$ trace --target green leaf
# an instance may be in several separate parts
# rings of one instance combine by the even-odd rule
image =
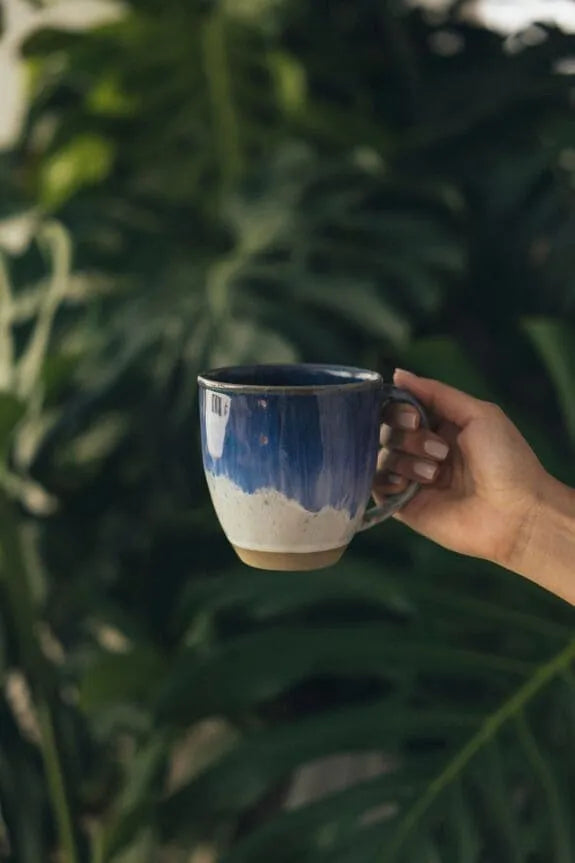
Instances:
[[[239,318],[236,319],[221,327],[217,334],[217,343],[211,347],[209,363],[215,367],[237,364],[264,363],[294,363],[299,359],[296,350],[284,337],[261,326],[256,326],[253,322]]]
[[[152,698],[156,686],[160,681],[165,671],[165,662],[156,649],[149,645],[140,644],[133,647],[126,653],[101,653],[86,671],[80,685],[79,694],[81,707],[87,713],[100,710],[119,701],[146,702]]]
[[[270,788],[289,775],[295,768],[314,759],[338,752],[357,752],[378,749],[393,751],[400,741],[423,735],[428,738],[450,732],[456,737],[467,729],[476,727],[482,718],[476,715],[432,710],[402,710],[391,699],[331,712],[329,724],[322,715],[273,730],[254,733],[212,767],[167,799],[162,807],[162,818],[167,837],[189,828],[196,831],[209,822],[249,808]]]
[[[455,853],[454,860],[458,863],[479,863],[481,848],[481,841],[471,807],[468,804],[462,782],[453,782],[450,795],[452,810],[450,820],[451,829],[455,834]]]
[[[506,699],[495,712],[484,720],[479,729],[446,765],[442,771],[428,786],[420,797],[401,819],[389,850],[389,861],[395,861],[409,839],[417,829],[431,807],[450,784],[459,778],[482,748],[495,740],[500,730],[510,721],[521,715],[526,706],[552,681],[570,667],[575,659],[575,638],[547,662],[541,665],[529,679]]]
[[[538,780],[542,804],[548,812],[552,827],[555,854],[554,859],[557,863],[569,863],[573,860],[575,849],[575,839],[572,828],[572,818],[567,809],[562,790],[557,783],[551,761],[539,745],[523,713],[517,716],[516,724],[522,749]]]
[[[179,619],[185,622],[196,614],[211,615],[228,610],[239,609],[247,611],[255,619],[264,620],[304,609],[317,603],[362,601],[378,609],[387,609],[399,614],[407,614],[413,608],[399,587],[403,572],[392,572],[389,567],[383,570],[377,562],[370,562],[359,558],[351,551],[338,566],[329,571],[309,572],[303,577],[289,573],[270,573],[242,568],[231,572],[222,578],[199,581],[191,586],[186,594]]]
[[[65,296],[70,276],[72,251],[70,235],[60,223],[52,221],[44,224],[38,234],[38,243],[46,258],[51,271],[49,283],[43,293],[35,322],[27,344],[18,362],[16,370],[16,380],[18,393],[29,399],[40,384],[43,364],[46,358],[56,315]]]
[[[149,827],[145,827],[140,830],[136,839],[127,847],[115,854],[109,859],[109,863],[156,863],[158,851],[158,840],[153,828]]]
[[[359,859],[376,859],[383,836],[390,837],[393,832],[393,823],[418,792],[431,778],[431,774],[440,760],[439,755],[420,755],[409,763],[382,763],[382,774],[374,779],[353,784],[354,766],[353,757],[319,762],[317,769],[324,774],[328,783],[334,776],[344,784],[344,790],[322,795],[318,800],[321,779],[302,777],[303,788],[311,787],[312,803],[295,805],[289,795],[287,801],[288,811],[281,813],[236,845],[229,857],[229,863],[248,863],[268,859],[273,855],[283,862],[306,860],[310,861],[339,859],[340,854],[347,860],[347,849],[354,847],[359,855],[359,845],[363,850]]]
[[[139,836],[140,840],[145,843],[141,835],[143,827],[148,824],[156,802],[157,790],[162,784],[170,748],[170,741],[164,733],[158,732],[136,755],[131,761],[124,784],[116,798],[113,811],[105,826],[101,840],[104,851],[103,860],[113,859]]]
[[[480,777],[478,786],[485,809],[498,837],[498,841],[506,859],[513,863],[526,863],[526,850],[524,844],[524,839],[519,829],[517,814],[517,805],[512,798],[512,790],[506,782],[504,759],[498,740],[494,738],[485,745],[482,754],[481,764],[476,766],[475,775]]]
[[[571,440],[575,443],[575,329],[563,321],[541,318],[526,318],[521,322],[524,330],[533,343],[548,371],[553,382]]]
[[[433,377],[469,393],[478,398],[492,401],[497,399],[496,393],[467,355],[465,351],[454,338],[435,336],[424,339],[420,339],[412,343],[402,356],[402,360],[408,368],[413,368],[427,377]]]
[[[187,723],[210,714],[239,715],[255,703],[265,702],[305,679],[317,676],[372,676],[387,680],[400,678],[408,671],[413,674],[434,672],[450,676],[464,672],[468,678],[482,678],[527,676],[533,666],[506,657],[448,647],[442,647],[409,637],[401,627],[394,627],[381,623],[357,626],[321,627],[308,628],[297,626],[271,629],[233,641],[214,649],[206,656],[195,657],[196,649],[186,652],[174,670],[161,697],[159,712],[162,719]]]
[[[105,179],[111,171],[115,153],[114,146],[110,140],[98,134],[84,134],[71,139],[67,144],[47,158],[41,167],[40,186],[40,195],[44,205],[51,209],[56,209],[66,202],[86,186],[94,185]]]
[[[294,57],[286,52],[277,50],[270,53],[269,62],[274,78],[278,101],[286,115],[296,115],[304,110],[307,97],[307,76],[305,66]]]
[[[374,284],[366,283],[358,279],[353,279],[309,277],[295,278],[292,288],[293,295],[306,304],[334,312],[344,317],[350,324],[354,324],[364,332],[387,339],[395,346],[405,346],[409,333],[409,323],[387,300],[382,294],[376,291]]]
[[[43,858],[46,839],[45,833],[46,803],[43,788],[43,779],[33,746],[23,739],[16,724],[10,708],[3,695],[0,698],[0,727],[2,743],[0,750],[0,794],[2,801],[2,810],[0,822],[0,855],[10,854],[20,863],[36,863]]]
[[[385,849],[390,839],[393,835],[393,823],[387,823],[384,819],[383,823],[376,823],[355,831],[355,835],[352,835],[340,844],[317,853],[309,863],[356,863],[360,860],[364,863],[379,863],[381,858],[379,849]],[[410,863],[416,858],[410,857],[406,863]],[[295,859],[292,863],[298,863]]]
[[[4,392],[0,392],[0,459],[5,458],[11,443],[13,435],[18,423],[25,414],[25,405],[14,395]]]
[[[14,296],[4,255],[0,252],[0,390],[10,388],[13,384],[14,362],[14,342],[12,329],[14,309]]]
[[[106,117],[122,117],[131,116],[137,111],[138,101],[133,95],[126,92],[118,76],[113,73],[100,78],[93,89],[88,95],[86,101],[87,107],[96,114]]]
[[[416,262],[419,266],[426,264],[436,267],[440,270],[452,274],[460,274],[465,270],[465,250],[456,242],[453,230],[448,228],[439,218],[433,218],[416,210],[404,213],[391,208],[388,213],[369,212],[364,214],[346,216],[338,220],[338,225],[344,228],[360,230],[367,233],[378,247],[388,247],[392,250],[402,245],[408,250],[410,244],[417,244],[418,252]]]
[[[77,33],[67,30],[48,27],[43,27],[42,29],[36,30],[30,34],[23,46],[22,50],[25,57],[33,58],[37,55],[44,55],[57,54],[68,49],[74,48],[82,37]],[[37,5],[41,4],[44,0],[36,0]]]
[[[377,820],[379,813],[388,809],[392,812],[411,798],[422,783],[429,779],[436,760],[425,756],[416,767],[405,772],[401,769],[390,770],[378,778],[357,784],[342,791],[324,796],[321,800],[280,814],[235,846],[222,863],[249,863],[271,859],[276,863],[289,863],[306,859],[315,860],[318,852],[345,842],[347,836],[355,836],[362,826]]]

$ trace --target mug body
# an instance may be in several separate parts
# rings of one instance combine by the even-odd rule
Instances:
[[[213,504],[225,534],[243,562],[262,568],[300,570],[330,565],[340,558],[361,523],[369,498],[376,465],[383,382],[377,373],[351,367],[306,365],[274,365],[218,369],[199,376],[202,445],[204,468]]]

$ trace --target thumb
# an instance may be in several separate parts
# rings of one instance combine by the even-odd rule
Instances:
[[[477,399],[459,390],[435,380],[420,377],[410,372],[400,369],[395,369],[394,380],[395,384],[406,389],[420,400],[422,404],[439,417],[463,427],[483,413],[482,408],[484,403]]]

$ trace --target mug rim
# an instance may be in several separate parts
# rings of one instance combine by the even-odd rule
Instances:
[[[251,394],[274,393],[285,395],[307,395],[317,393],[362,390],[383,385],[383,378],[378,372],[358,367],[337,364],[299,363],[266,363],[262,364],[248,364],[215,368],[199,374],[197,380],[200,387],[212,390],[227,392]],[[215,376],[224,376],[232,372],[249,372],[260,368],[282,370],[293,370],[304,369],[308,371],[338,372],[349,375],[352,379],[333,384],[289,385],[245,384],[217,380]]]

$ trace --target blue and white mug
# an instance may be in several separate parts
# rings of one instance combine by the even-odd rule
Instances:
[[[344,366],[295,364],[234,367],[212,370],[199,376],[202,445],[204,468],[214,507],[224,532],[242,561],[254,567],[277,570],[308,570],[328,566],[338,561],[356,533],[388,519],[411,499],[419,488],[414,482],[404,492],[388,497],[382,506],[367,509],[376,468],[382,410],[389,402],[408,402],[419,410],[424,427],[429,423],[423,407],[407,392],[385,383],[377,372]]]

